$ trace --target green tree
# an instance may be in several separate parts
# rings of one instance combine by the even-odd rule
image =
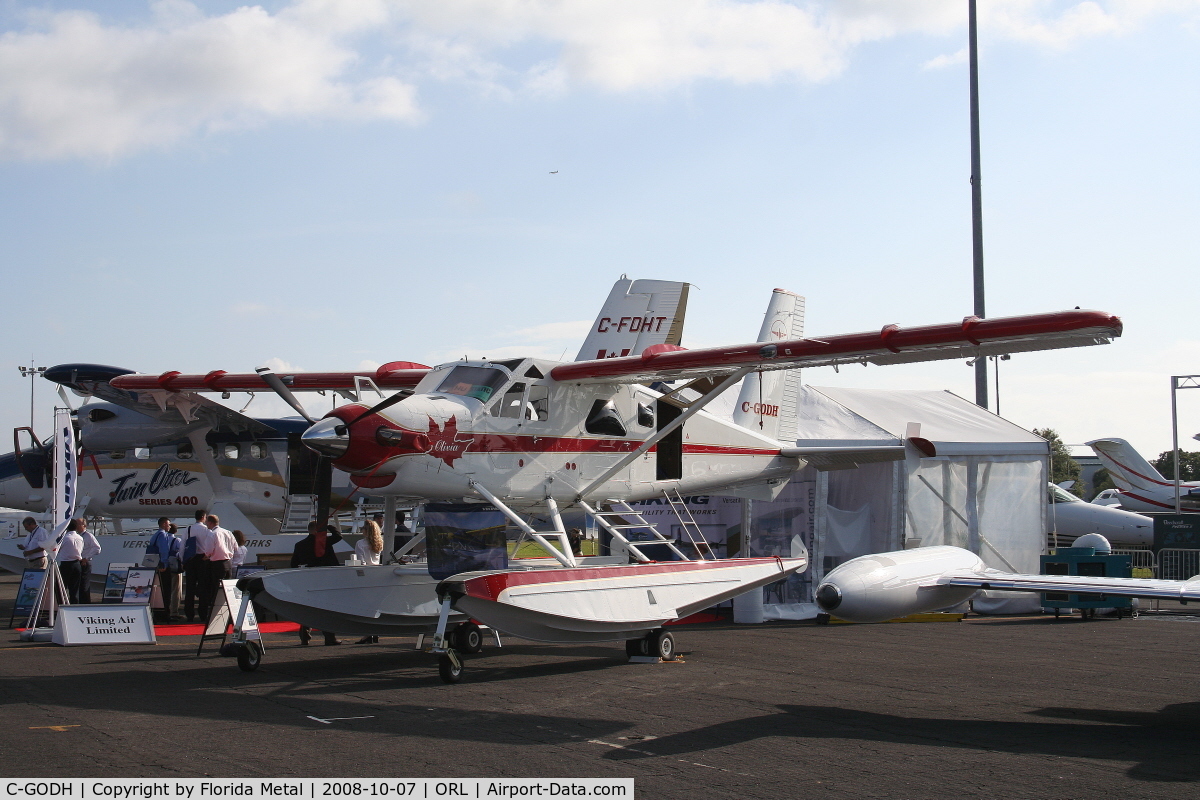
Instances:
[[[1200,452],[1194,452],[1180,451],[1180,479],[1184,481],[1200,480]],[[1164,476],[1169,480],[1173,480],[1175,476],[1175,465],[1172,451],[1164,451],[1151,464]]]
[[[1050,448],[1050,481],[1058,486],[1066,481],[1073,481],[1070,491],[1081,498],[1085,487],[1083,482],[1080,478],[1082,469],[1078,462],[1071,456],[1067,447],[1054,429],[1033,429],[1033,433],[1048,441]]]

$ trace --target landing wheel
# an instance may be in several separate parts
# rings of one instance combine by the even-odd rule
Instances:
[[[636,639],[626,640],[625,647],[627,655],[631,657],[642,656],[647,656],[649,652],[647,645],[647,640],[644,638]]]
[[[473,654],[481,652],[483,648],[483,636],[480,627],[472,622],[460,624],[453,634],[455,641],[454,648],[460,652]]]
[[[244,644],[239,648],[236,656],[239,668],[243,671],[250,672],[257,670],[261,663],[262,657],[262,651],[257,642],[249,641]]]
[[[455,684],[461,681],[463,672],[463,667],[461,662],[451,656],[450,653],[440,654],[438,663],[439,675],[442,681],[447,684]]]
[[[658,657],[665,661],[670,661],[675,659],[675,644],[672,635],[666,631],[661,629],[652,632],[645,637],[646,647],[649,655]]]

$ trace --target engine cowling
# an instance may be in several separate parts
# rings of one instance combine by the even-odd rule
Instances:
[[[937,579],[948,572],[975,571],[986,567],[978,556],[964,549],[948,546],[934,546],[861,556],[843,564],[827,574],[817,589],[816,600],[823,611],[846,621],[864,623],[877,622],[954,606],[967,600],[978,590],[974,587],[937,585]]]

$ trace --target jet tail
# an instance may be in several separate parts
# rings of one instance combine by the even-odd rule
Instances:
[[[1167,480],[1125,440],[1116,438],[1107,438],[1087,442],[1099,458],[1104,467],[1108,470],[1115,484],[1123,491],[1153,491],[1172,486],[1173,482]]]
[[[621,357],[640,354],[647,347],[658,344],[680,345],[690,283],[653,280],[632,280],[622,276],[614,285],[579,352],[576,361]]]
[[[789,444],[795,443],[797,436],[797,404],[801,382],[800,371],[795,369],[752,373],[745,378],[733,416],[736,424]],[[803,338],[805,309],[805,298],[777,287],[773,292],[757,341],[762,342],[792,341]]]

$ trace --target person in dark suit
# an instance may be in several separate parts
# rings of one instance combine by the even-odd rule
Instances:
[[[291,568],[308,567],[339,566],[340,563],[333,551],[333,545],[342,540],[340,533],[334,527],[323,522],[315,521],[309,523],[307,536],[295,545],[291,561]],[[311,639],[310,627],[300,625],[299,632],[301,644],[308,645]],[[342,644],[333,632],[323,631],[326,646]]]

